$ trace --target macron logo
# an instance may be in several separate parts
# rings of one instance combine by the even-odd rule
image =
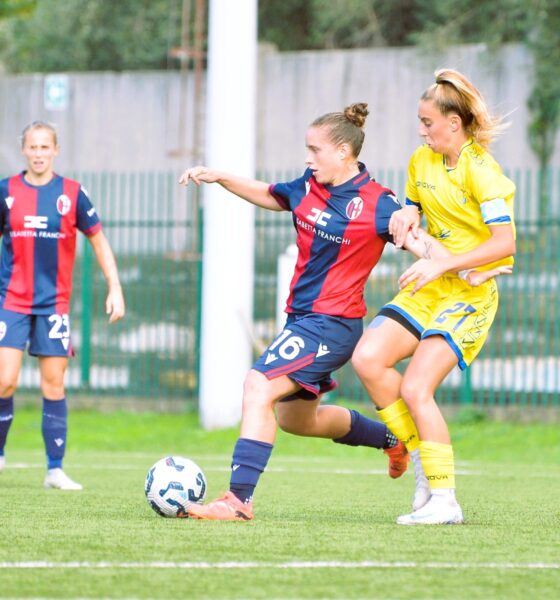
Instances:
[[[327,354],[331,352],[330,351],[327,346],[326,344],[320,344],[317,352],[316,357],[318,358]]]
[[[34,216],[26,215],[24,218],[24,228],[35,229],[47,229],[48,223],[48,217],[44,216]]]
[[[5,198],[6,206],[7,204],[8,209],[11,209],[12,206],[14,201],[14,197],[10,196],[9,196]]]
[[[94,207],[92,207],[87,211],[87,215],[90,217],[94,215],[96,211]]]
[[[58,438],[54,440],[55,443],[58,447],[62,447],[60,446],[64,445],[64,440],[60,438]]]
[[[267,365],[270,363],[275,361],[278,357],[274,354],[269,352],[265,361],[265,365]]]

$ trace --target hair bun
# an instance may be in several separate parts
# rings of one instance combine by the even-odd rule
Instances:
[[[355,103],[345,108],[344,113],[345,117],[350,121],[356,126],[362,129],[369,114],[368,105],[367,103]]]

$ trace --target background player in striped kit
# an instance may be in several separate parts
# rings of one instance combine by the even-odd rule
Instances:
[[[73,355],[70,334],[69,311],[76,240],[78,230],[85,234],[91,244],[108,286],[106,309],[111,324],[125,315],[125,305],[115,260],[109,244],[101,228],[100,220],[83,187],[78,183],[53,173],[53,161],[59,150],[56,131],[49,123],[35,121],[24,129],[22,136],[22,151],[28,167],[23,172],[0,182],[0,234],[2,241],[0,272],[0,470],[5,467],[4,449],[9,429],[13,420],[14,395],[26,345],[30,354],[38,357],[43,405],[42,430],[47,456],[47,474],[44,481],[45,487],[79,491],[83,487],[69,478],[62,469],[67,437],[67,408],[64,386],[64,376],[69,356]]]
[[[302,177],[290,182],[271,185],[198,166],[186,170],[180,178],[181,183],[218,183],[229,191],[258,206],[275,211],[290,210],[297,234],[298,256],[286,308],[288,318],[284,329],[255,363],[245,379],[241,431],[233,453],[230,489],[224,497],[205,505],[192,505],[188,515],[193,518],[220,520],[249,520],[253,518],[252,497],[260,475],[264,471],[272,450],[278,423],[283,430],[297,435],[328,438],[343,444],[383,447],[393,435],[383,425],[358,413],[339,406],[320,406],[321,394],[336,387],[330,374],[347,362],[362,332],[362,319],[366,312],[364,288],[371,270],[379,259],[386,242],[393,240],[387,230],[391,214],[401,209],[391,191],[372,181],[366,167],[357,160],[364,138],[363,128],[368,112],[366,103],[348,106],[344,112],[329,113],[315,120],[306,132],[307,168]],[[410,234],[406,241],[417,256],[431,256],[430,249],[436,245],[446,255],[443,247],[422,232],[417,240]]]
[[[411,454],[417,477],[417,488],[412,513],[398,518],[398,524],[451,524],[463,522],[463,513],[455,497],[454,457],[447,425],[434,399],[436,389],[454,367],[466,368],[482,348],[498,307],[498,288],[492,277],[477,288],[469,286],[456,272],[479,267],[487,274],[510,273],[515,251],[515,229],[513,219],[514,184],[506,177],[486,148],[500,128],[500,119],[491,116],[480,92],[461,74],[451,68],[435,72],[435,82],[422,95],[419,105],[419,132],[426,142],[415,151],[410,161],[406,191],[408,208],[403,209],[390,226],[398,246],[411,225],[418,227],[420,210],[426,215],[428,233],[436,237],[452,253],[448,257],[417,261],[400,278],[401,292],[378,313],[356,348],[352,363],[383,420],[406,444]],[[394,369],[395,364],[408,356],[412,357],[403,377]]]

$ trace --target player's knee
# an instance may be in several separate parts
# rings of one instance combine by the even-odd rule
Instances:
[[[64,397],[65,393],[64,387],[64,383],[57,378],[43,378],[41,382],[41,389],[42,393],[45,398],[54,399],[59,399]]]
[[[386,368],[377,348],[366,344],[359,344],[354,351],[351,359],[352,365],[357,374],[362,380],[377,379],[382,371]]]
[[[253,371],[251,371],[246,378],[244,383],[243,398],[243,412],[250,410],[264,408],[272,406],[274,404],[274,400],[271,395],[267,379],[260,373]]]
[[[278,425],[282,431],[292,434],[298,434],[298,429],[297,424],[290,420],[279,414],[277,419]]]
[[[407,406],[413,409],[416,407],[420,407],[433,398],[432,393],[422,385],[422,382],[412,378],[405,378],[402,381],[400,390],[401,396]]]
[[[293,415],[281,410],[277,410],[277,421],[279,426],[282,431],[295,435],[306,435],[306,428],[305,423],[298,419],[294,419]]]
[[[15,393],[17,385],[17,377],[13,377],[0,373],[0,398],[7,398],[11,396]]]
[[[244,382],[243,391],[244,398],[249,398],[261,396],[266,392],[267,382],[266,378],[260,373],[255,371],[251,370],[246,377]]]

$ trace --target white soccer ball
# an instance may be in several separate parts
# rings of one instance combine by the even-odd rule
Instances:
[[[196,463],[189,459],[177,456],[169,456],[159,460],[149,469],[145,483],[145,493],[149,504],[156,513],[164,517],[172,517],[187,518],[187,507],[193,503],[202,503],[205,498],[207,486],[205,475]]]

